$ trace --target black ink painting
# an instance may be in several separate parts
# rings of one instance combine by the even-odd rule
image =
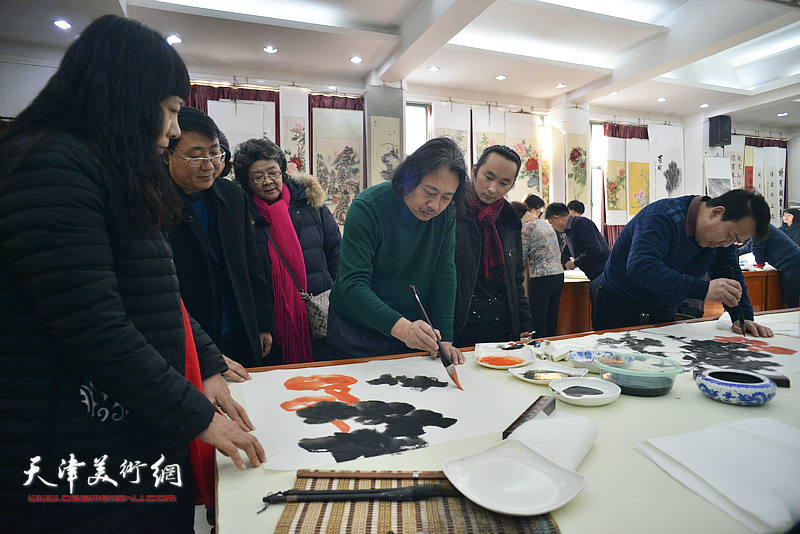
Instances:
[[[673,339],[681,343],[680,347],[685,353],[684,359],[690,361],[686,368],[710,366],[755,372],[764,371],[775,371],[783,365],[775,361],[773,355],[753,347],[753,343],[763,343],[767,348],[780,349],[776,347],[769,347],[765,342],[758,340],[751,340],[734,336],[720,339],[689,339],[685,337],[667,335],[666,337]]]
[[[413,389],[419,391],[425,391],[432,387],[448,387],[449,384],[434,377],[426,376],[419,376],[409,377],[402,375],[383,374],[379,378],[366,381],[372,385],[385,385],[394,386],[399,384],[402,387]]]
[[[319,424],[341,422],[352,420],[363,425],[376,427],[382,425],[383,430],[363,428],[347,432],[336,432],[330,436],[315,438],[302,438],[298,445],[309,452],[326,452],[331,454],[338,463],[362,457],[377,456],[425,447],[428,443],[421,437],[425,432],[425,426],[447,428],[455,423],[456,419],[445,417],[440,413],[429,410],[417,409],[409,403],[372,401],[359,401],[351,405],[343,402],[333,401],[320,402],[301,409],[296,412],[308,424]]]
[[[610,338],[601,338],[596,341],[597,346],[604,345],[615,347],[623,346],[633,352],[643,353],[665,357],[669,357],[662,351],[656,349],[663,349],[665,346],[663,341],[654,338],[634,336],[631,332],[627,332],[618,339]]]

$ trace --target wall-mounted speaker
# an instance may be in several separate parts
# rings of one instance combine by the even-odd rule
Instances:
[[[709,147],[721,147],[731,144],[731,116],[721,115],[709,118]]]

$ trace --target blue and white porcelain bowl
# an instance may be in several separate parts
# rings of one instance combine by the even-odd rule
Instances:
[[[696,384],[702,393],[714,400],[729,404],[754,406],[767,403],[776,395],[777,385],[770,379],[758,374],[748,371],[719,369],[721,370],[706,370],[699,373],[696,379]]]

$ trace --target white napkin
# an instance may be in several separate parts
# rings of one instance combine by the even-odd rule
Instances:
[[[633,446],[677,480],[757,533],[772,533],[785,532],[800,520],[800,430],[778,422],[770,418],[742,420],[731,424],[721,423],[705,429],[680,435],[656,439],[648,439]]]
[[[509,435],[509,439],[515,439],[522,442],[532,449],[565,468],[574,471],[582,461],[588,452],[598,434],[598,427],[593,421],[585,417],[572,415],[555,409],[549,416],[542,412],[531,420],[524,423]]]

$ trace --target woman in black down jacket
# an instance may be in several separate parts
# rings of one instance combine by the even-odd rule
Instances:
[[[181,59],[161,36],[137,22],[106,15],[88,26],[68,49],[56,74],[0,139],[0,526],[4,532],[192,532],[194,517],[189,445],[195,437],[236,458],[237,465],[244,468],[238,449],[243,449],[254,464],[265,459],[258,441],[245,432],[247,416],[231,398],[220,372],[227,370],[216,347],[194,322],[187,337],[171,252],[161,230],[176,216],[178,204],[160,156],[170,137],[178,137],[177,112],[189,91],[188,73]],[[204,389],[204,394],[183,376],[187,367]],[[215,412],[214,402],[240,423]],[[186,342],[193,339],[196,355]]]
[[[316,179],[306,174],[288,175],[285,155],[277,145],[268,139],[253,138],[238,145],[234,159],[235,178],[248,194],[256,233],[256,239],[265,267],[267,278],[272,280],[277,336],[272,351],[264,360],[264,365],[310,361],[309,355],[315,361],[328,360],[326,339],[310,340],[311,355],[306,352],[305,336],[300,323],[308,321],[307,316],[290,316],[291,308],[298,303],[296,297],[297,289],[266,236],[268,229],[291,268],[294,259],[297,263],[292,269],[294,276],[307,292],[317,295],[330,289],[338,271],[341,234],[333,215],[324,203],[326,195]],[[263,214],[271,217],[268,222]],[[288,217],[282,212],[288,209]]]

